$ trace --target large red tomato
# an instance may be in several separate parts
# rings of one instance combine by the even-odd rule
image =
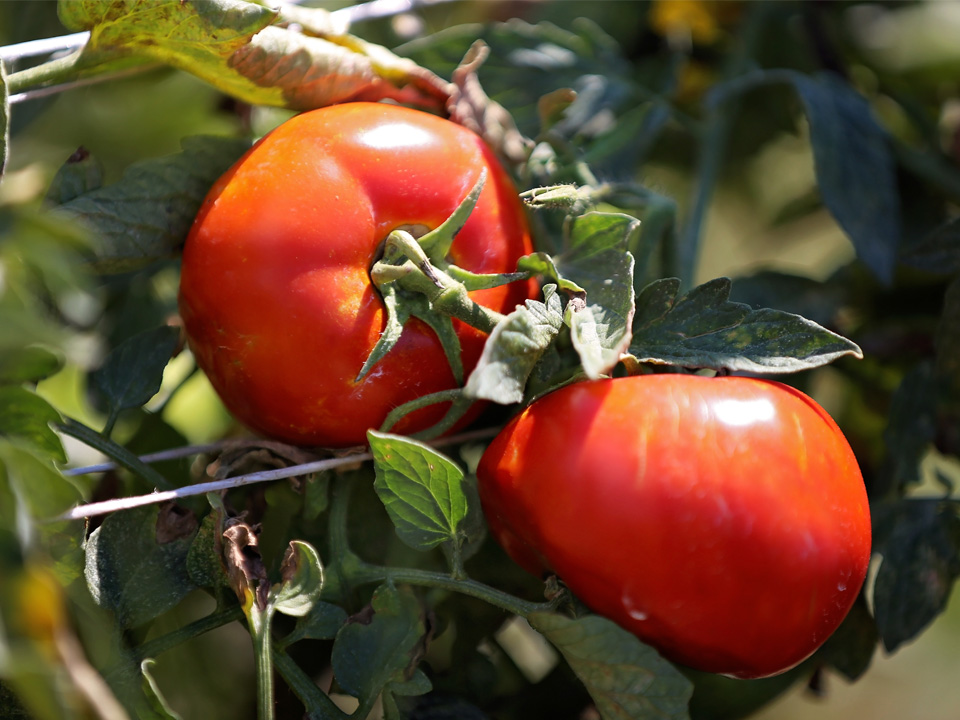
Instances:
[[[698,669],[746,678],[770,676],[798,664],[820,646],[845,617],[863,584],[870,556],[871,525],[865,488],[854,455],[835,423],[821,407],[801,392],[776,382],[736,377],[718,378],[667,374],[579,383],[545,396],[512,420],[486,451],[478,468],[480,495],[492,533],[518,563],[535,574],[554,572],[588,605],[659,649],[666,657]]]
[[[410,321],[399,342],[362,382],[354,381],[385,325],[385,310],[368,273],[382,242],[394,228],[436,228],[461,204],[485,167],[489,177],[474,211],[452,245],[451,260],[459,266],[478,273],[512,272],[518,258],[532,251],[525,215],[514,186],[479,136],[445,119],[397,106],[355,102],[299,114],[266,136],[215,184],[206,199],[184,246],[179,308],[192,352],[228,408],[243,423],[267,436],[302,445],[345,446],[364,442],[366,429],[378,427],[390,410],[417,397],[455,387],[454,378],[435,333],[419,320]],[[509,312],[531,294],[529,283],[516,284],[472,293],[473,299],[495,310]],[[455,320],[466,372],[475,365],[487,336]],[[443,406],[421,411],[396,429],[405,433],[432,424],[442,416]]]

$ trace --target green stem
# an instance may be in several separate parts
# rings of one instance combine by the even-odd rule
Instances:
[[[67,82],[78,77],[82,52],[79,50],[73,53],[9,75],[7,79],[10,94],[18,93],[37,86]]]
[[[739,103],[731,101],[709,107],[704,131],[700,139],[700,151],[696,173],[697,181],[689,215],[679,239],[677,247],[676,265],[683,289],[688,289],[694,285],[701,235],[706,215],[723,163],[724,155]],[[750,7],[743,33],[743,40],[739,51],[730,56],[723,78],[729,80],[739,76],[746,70],[753,55],[769,10],[763,2]]]
[[[514,614],[524,616],[537,612],[555,610],[556,602],[538,603],[524,600],[477,581],[468,579],[457,579],[446,574],[411,568],[391,568],[372,565],[361,561],[350,568],[350,581],[355,584],[365,584],[379,582],[403,583],[425,587],[439,588],[476,598]]]
[[[391,428],[397,424],[403,417],[412,412],[442,402],[451,402],[455,403],[461,396],[463,392],[459,389],[453,389],[429,394],[403,404],[393,409],[386,417],[380,428],[381,432],[389,432]]]
[[[268,607],[261,610],[254,602],[247,615],[250,633],[253,640],[257,680],[258,720],[273,720],[275,715],[274,708],[273,655],[271,643],[271,631],[272,609]]]
[[[346,718],[350,717],[341,711],[288,654],[282,650],[274,648],[273,653],[273,660],[277,671],[307,710],[307,717],[328,720],[332,718]],[[314,711],[319,710],[319,715]]]
[[[66,434],[103,453],[109,457],[118,465],[126,469],[160,490],[173,490],[174,486],[162,475],[156,470],[140,460],[137,456],[125,448],[75,419],[65,417],[64,421],[57,423],[57,428]]]
[[[163,635],[134,648],[133,653],[138,660],[155,657],[193,638],[243,618],[242,609],[238,606],[234,606],[228,609],[215,612],[169,633]]]

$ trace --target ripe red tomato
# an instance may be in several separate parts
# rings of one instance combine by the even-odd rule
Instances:
[[[434,229],[454,211],[487,168],[488,179],[474,211],[452,245],[452,262],[478,273],[514,272],[518,258],[532,251],[526,220],[516,190],[491,151],[477,135],[456,124],[409,108],[356,102],[300,114],[267,135],[215,184],[202,206],[184,247],[179,304],[191,350],[229,410],[242,422],[263,435],[302,445],[346,446],[365,442],[366,429],[378,427],[391,409],[423,395],[455,387],[454,377],[434,332],[418,320],[409,321],[398,344],[360,383],[354,380],[385,326],[385,309],[368,273],[382,242],[392,230],[412,226]],[[470,294],[478,303],[507,313],[532,294],[533,286],[523,282]],[[479,358],[486,335],[455,321],[467,374]],[[446,408],[434,406],[407,418],[395,431],[409,433],[438,421]]]
[[[746,678],[774,675],[796,665],[822,644],[846,616],[864,580],[870,556],[871,528],[867,496],[855,457],[836,424],[823,409],[803,393],[777,382],[735,377],[719,378],[666,374],[572,384],[542,398],[515,417],[487,449],[478,468],[480,496],[493,534],[518,563],[536,575],[554,571],[586,605],[639,636],[671,659],[694,668]]]

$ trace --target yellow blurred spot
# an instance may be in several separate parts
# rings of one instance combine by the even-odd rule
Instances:
[[[54,637],[64,626],[66,619],[66,613],[61,588],[53,576],[48,571],[28,566],[20,577],[16,587],[18,629],[26,636],[40,642],[52,642]]]
[[[651,7],[649,22],[652,29],[661,36],[669,38],[688,38],[695,44],[710,44],[716,40],[719,35],[718,13],[723,3],[715,0],[711,2],[700,0],[655,0]]]

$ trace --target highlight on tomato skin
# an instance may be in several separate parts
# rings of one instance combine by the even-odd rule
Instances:
[[[771,676],[786,671],[810,656],[837,628],[853,604],[864,581],[871,554],[871,523],[866,492],[856,458],[834,420],[809,397],[781,383],[759,379],[665,374],[578,383],[546,395],[515,417],[490,445],[478,466],[479,492],[491,532],[518,564],[534,574],[555,573],[590,609],[617,622],[675,662],[697,669],[744,678]]]
[[[452,122],[405,107],[371,103],[349,103],[299,114],[264,137],[213,186],[199,213],[184,246],[179,305],[190,348],[225,405],[238,420],[264,436],[300,445],[337,447],[364,444],[366,429],[379,427],[390,410],[419,397],[456,387],[454,376],[435,332],[418,319],[409,320],[397,345],[358,383],[357,375],[385,327],[384,304],[370,278],[370,269],[384,240],[393,229],[415,227],[435,228],[450,216],[487,169],[487,181],[474,210],[451,247],[450,259],[464,269],[479,273],[515,272],[517,259],[533,251],[528,226],[516,188],[492,152],[476,134]],[[499,312],[509,312],[535,293],[535,284],[521,282],[470,293],[473,300]],[[487,335],[454,319],[466,375],[478,359]],[[394,431],[409,434],[440,421],[447,406],[436,405],[405,417]]]

